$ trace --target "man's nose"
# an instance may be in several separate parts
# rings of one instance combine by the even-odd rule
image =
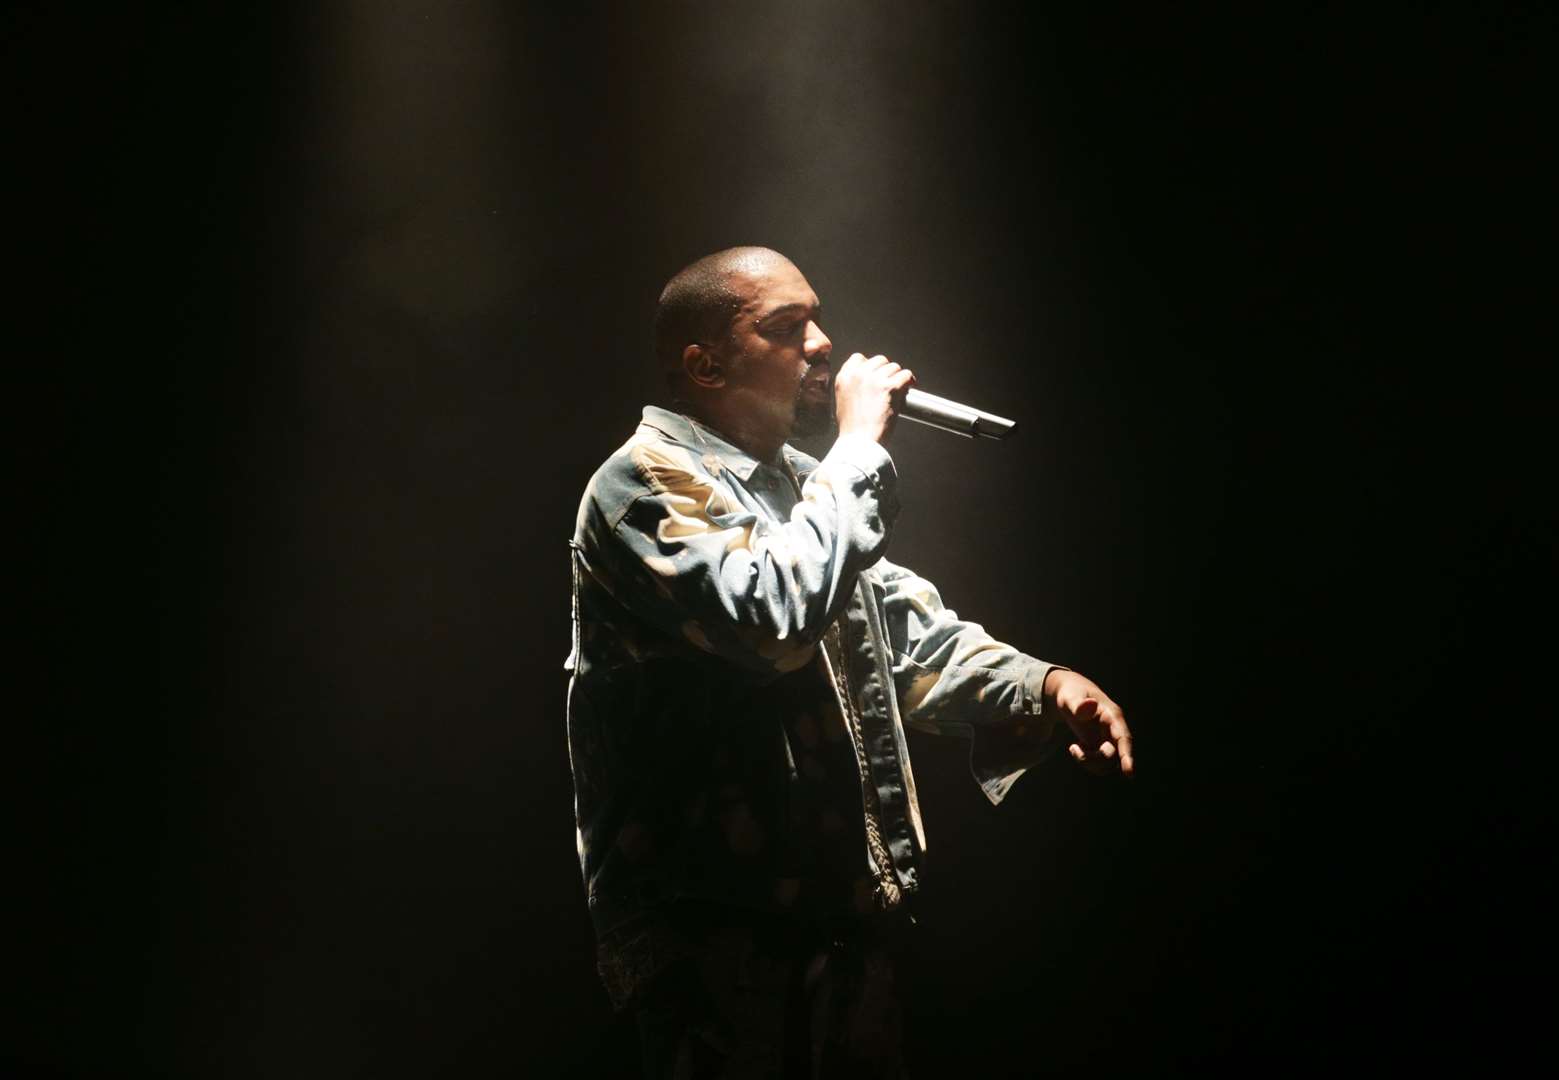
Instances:
[[[832,348],[832,342],[816,322],[808,321],[804,342],[804,353],[809,363],[813,364],[828,361]]]

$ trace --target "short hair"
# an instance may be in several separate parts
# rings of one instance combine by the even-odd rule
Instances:
[[[655,352],[662,370],[670,380],[680,368],[682,354],[687,345],[695,343],[712,344],[725,338],[743,300],[731,286],[731,276],[740,271],[759,268],[776,260],[790,262],[785,256],[769,248],[749,245],[729,248],[704,256],[679,271],[667,282],[660,295],[654,319]]]

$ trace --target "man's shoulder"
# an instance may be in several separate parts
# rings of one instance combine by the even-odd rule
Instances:
[[[705,472],[698,453],[680,437],[673,424],[657,421],[662,410],[646,409],[644,418],[624,442],[595,470],[587,484],[581,502],[579,516],[581,526],[589,516],[598,515],[610,529],[634,501],[644,495],[665,491],[681,480]]]

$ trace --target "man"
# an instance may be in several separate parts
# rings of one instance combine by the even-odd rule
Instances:
[[[657,349],[676,411],[647,407],[637,432],[593,475],[580,507],[574,540],[574,638],[568,708],[580,859],[599,942],[599,968],[616,1005],[636,1009],[648,1076],[901,1076],[888,946],[918,879],[925,843],[904,726],[970,738],[972,773],[993,803],[1067,731],[1072,757],[1091,767],[1132,771],[1131,738],[1120,709],[1090,679],[1020,653],[944,607],[933,584],[883,558],[897,511],[895,467],[885,447],[913,375],[885,357],[854,354],[832,376],[818,297],[791,261],[770,249],[745,247],[710,254],[676,274],[662,292],[656,319]],[[839,436],[820,462],[786,445],[789,436],[823,431],[834,413]]]

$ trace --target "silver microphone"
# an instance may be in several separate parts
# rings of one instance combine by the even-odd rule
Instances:
[[[1016,427],[1014,421],[912,388],[907,391],[900,414],[903,418],[968,438],[980,437],[1002,439]]]

